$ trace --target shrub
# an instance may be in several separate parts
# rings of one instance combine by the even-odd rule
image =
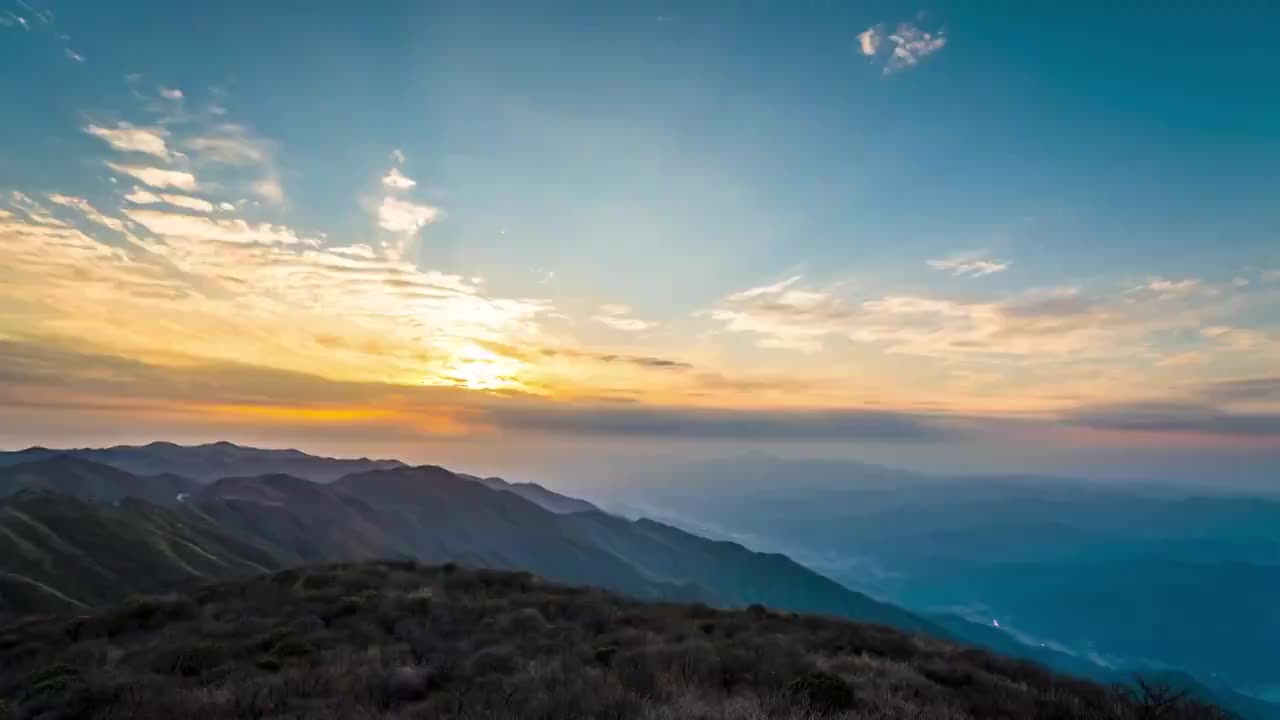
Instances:
[[[270,654],[278,658],[301,657],[308,656],[315,652],[314,647],[309,642],[302,638],[292,635],[288,635],[280,640],[270,651]]]
[[[827,672],[815,671],[794,678],[787,686],[787,695],[804,701],[813,709],[823,712],[829,712],[847,709],[853,705],[855,697],[852,686],[841,677]]]
[[[227,658],[227,652],[225,647],[222,643],[205,641],[197,643],[180,655],[173,667],[173,671],[178,675],[190,677],[201,675],[224,664]]]

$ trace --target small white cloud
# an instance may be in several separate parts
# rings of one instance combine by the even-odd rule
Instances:
[[[885,34],[884,25],[873,26],[858,35],[860,52],[865,56],[883,64],[883,73],[888,74],[915,66],[925,57],[941,50],[948,43],[944,30],[927,31],[911,23],[900,23],[894,32]]]
[[[151,187],[158,188],[171,188],[188,191],[194,191],[197,187],[196,178],[191,173],[152,167],[119,164],[107,161],[107,165],[117,172],[128,175]]]
[[[415,233],[427,224],[431,223],[439,216],[440,212],[438,208],[425,205],[420,205],[388,196],[383,198],[378,210],[379,226],[388,231],[400,233]]]
[[[91,124],[84,128],[84,132],[104,140],[116,151],[142,153],[169,160],[171,154],[166,144],[167,131],[162,128],[149,128],[137,127],[125,122],[119,122],[114,129]]]
[[[218,209],[224,211],[230,212],[236,209],[234,205],[229,202],[223,201],[218,204]]]
[[[930,260],[926,261],[927,265],[940,271],[949,272],[952,276],[976,278],[1004,271],[1012,265],[1011,261],[992,259],[985,258],[985,254],[956,256],[950,258]]]
[[[181,89],[161,87],[158,91],[163,98],[176,101],[183,99],[184,95]]]
[[[417,184],[416,181],[402,174],[399,168],[394,167],[381,179],[382,184],[388,187],[399,190],[408,189],[413,187]]]
[[[178,207],[199,212],[211,212],[214,207],[212,203],[203,199],[189,196],[173,194],[163,194],[162,197],[166,203]]]
[[[267,143],[251,135],[249,131],[239,125],[228,123],[218,127],[213,133],[189,139],[182,145],[194,153],[200,161],[230,165],[245,165],[266,164],[270,159],[269,147]]]
[[[1146,283],[1132,289],[1129,293],[1144,293],[1152,295],[1161,300],[1171,300],[1185,297],[1202,288],[1201,280],[1190,278],[1178,280],[1171,280],[1159,277],[1149,278]]]
[[[615,303],[600,306],[599,313],[593,319],[616,330],[628,332],[642,332],[657,327],[659,323],[630,317],[631,309],[628,305]]]
[[[394,149],[391,154],[391,156],[394,161],[398,166],[402,166],[405,161],[405,156],[403,152],[399,149]]]
[[[632,318],[625,318],[597,315],[592,318],[616,330],[627,332],[642,332],[656,327],[658,323]]]
[[[133,204],[146,205],[160,203],[166,203],[173,206],[200,212],[211,212],[214,206],[211,202],[198,198],[185,195],[164,193],[156,194],[140,188],[136,187],[125,196],[125,200]]]
[[[377,259],[377,254],[370,246],[362,244],[355,244],[355,245],[327,248],[328,252],[353,257],[367,259]]]
[[[124,196],[127,201],[136,204],[153,204],[163,202],[162,198],[156,194],[136,186],[129,193]]]
[[[276,204],[282,203],[284,199],[284,192],[282,186],[276,178],[272,177],[267,177],[254,182],[250,187],[251,192],[261,199],[269,203]]]
[[[85,63],[85,57],[81,54],[70,48],[64,48],[64,53],[66,57],[78,63]]]
[[[883,39],[882,31],[879,25],[868,29],[858,35],[862,54],[866,56],[874,56],[878,51]]]

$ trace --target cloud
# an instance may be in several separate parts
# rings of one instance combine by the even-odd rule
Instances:
[[[124,197],[128,202],[141,205],[154,204],[163,202],[173,206],[200,212],[211,212],[214,207],[212,203],[204,199],[183,195],[168,193],[157,194],[140,188],[136,187]],[[229,202],[224,204],[234,211],[234,206],[229,206]]]
[[[51,202],[61,206],[73,208],[79,211],[89,220],[112,230],[123,233],[127,232],[123,222],[117,218],[108,216],[100,212],[90,203],[82,198],[51,193],[48,197]]]
[[[1264,376],[1240,379],[1216,381],[1203,384],[1198,388],[1197,394],[1215,403],[1222,403],[1280,401],[1280,376]]]
[[[236,206],[229,202],[225,201],[218,203],[218,209],[222,211],[230,212],[235,211]]]
[[[161,87],[158,92],[163,98],[176,101],[183,99],[184,95],[180,89],[174,88]]]
[[[70,48],[64,48],[64,55],[69,59],[78,63],[85,63],[85,56]]]
[[[786,440],[831,441],[873,440],[890,441],[930,441],[956,434],[943,423],[924,416],[867,410],[807,411],[732,410],[650,407],[556,407],[543,404],[527,405],[514,403],[508,406],[493,408],[485,420],[501,429],[571,435],[710,440]]]
[[[1001,272],[1009,268],[1013,263],[1008,261],[984,258],[985,254],[964,255],[943,259],[926,260],[928,266],[941,271],[947,272],[956,277],[970,277],[974,278]]]
[[[1241,413],[1224,411],[1203,404],[1174,402],[1148,402],[1087,407],[1073,411],[1063,417],[1063,422],[1103,430],[1149,432],[1187,432],[1213,435],[1255,437],[1280,437],[1280,413]]]
[[[171,188],[188,191],[193,191],[197,189],[197,184],[195,176],[188,172],[143,166],[119,164],[108,161],[106,164],[115,171],[130,176],[151,187],[158,188]]]
[[[1043,291],[994,302],[961,301],[917,295],[889,295],[853,304],[831,291],[798,289],[799,276],[778,283],[732,294],[709,312],[710,318],[724,323],[726,331],[755,334],[760,347],[815,352],[823,349],[825,339],[837,337],[881,347],[886,352],[942,358],[1058,358],[1072,353],[1078,356],[1140,350],[1142,336],[1152,327],[1146,319],[1125,314],[1072,289]],[[1168,326],[1190,321],[1170,315],[1158,321]]]
[[[243,126],[227,123],[217,127],[214,132],[186,140],[182,146],[195,154],[198,159],[204,162],[238,166],[255,165],[269,165],[271,158],[269,144],[254,137]]]
[[[360,244],[354,245],[327,248],[328,252],[346,256],[368,259],[376,259],[377,255],[373,248],[367,245]]]
[[[659,323],[632,318],[624,318],[598,315],[592,317],[597,321],[619,331],[630,332],[641,332],[655,328]]]
[[[389,196],[383,198],[378,210],[378,221],[380,227],[391,232],[413,234],[439,217],[440,213],[439,209],[426,205],[421,205]]]
[[[279,204],[283,202],[284,198],[284,190],[276,177],[267,177],[254,181],[250,187],[250,191],[262,200],[272,204]]]
[[[862,54],[866,56],[874,56],[878,51],[883,40],[883,35],[880,27],[872,27],[859,34],[858,37]]]
[[[1178,280],[1171,280],[1160,277],[1154,277],[1149,279],[1143,284],[1132,289],[1130,293],[1144,293],[1155,297],[1160,300],[1170,300],[1184,298],[1201,289],[1203,285],[1199,279],[1189,278]]]
[[[405,156],[403,152],[399,149],[394,149],[391,154],[392,159],[398,166],[402,166],[405,161]]]
[[[91,124],[85,127],[84,132],[104,140],[116,151],[142,153],[168,160],[171,156],[166,140],[169,134],[166,129],[137,127],[125,122],[119,122],[114,129]]]
[[[400,172],[399,168],[393,167],[381,181],[383,185],[398,190],[403,190],[411,188],[417,184],[415,180],[404,175]]]
[[[157,235],[233,243],[280,244],[295,244],[305,241],[288,228],[265,223],[254,225],[240,219],[225,220],[142,209],[126,209],[124,214]]]
[[[629,317],[631,310],[628,306],[620,304],[606,304],[599,307],[599,314],[595,315],[593,319],[616,330],[627,332],[643,332],[657,327],[660,323]]]
[[[948,43],[944,30],[933,32],[924,30],[914,24],[905,22],[899,24],[893,32],[887,32],[882,24],[873,26],[858,35],[860,52],[865,56],[882,65],[884,74],[889,74],[913,67],[919,64],[922,59],[941,50]]]

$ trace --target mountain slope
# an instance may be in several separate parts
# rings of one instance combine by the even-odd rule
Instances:
[[[568,520],[582,529],[596,544],[623,557],[653,576],[674,581],[697,581],[714,590],[716,600],[722,605],[739,606],[755,603],[798,611],[831,614],[942,636],[948,634],[942,628],[915,615],[850,590],[802,566],[783,555],[754,552],[737,543],[709,540],[645,518],[634,522],[597,512],[571,515]]]
[[[563,495],[552,491],[538,484],[529,482],[511,483],[499,477],[482,478],[475,476],[458,473],[460,477],[478,482],[492,489],[514,493],[552,512],[560,514],[569,514],[581,512],[601,512],[600,508],[584,500]]]
[[[107,465],[66,454],[56,454],[45,458],[8,466],[0,466],[0,497],[12,495],[22,489],[46,489],[93,501],[110,502],[126,497],[137,497],[162,505],[176,504],[178,495],[191,492],[199,485],[193,481],[173,474],[141,476]]]
[[[164,442],[155,442],[142,446],[119,446],[102,449],[51,450],[37,447],[15,452],[0,453],[0,466],[18,464],[62,454],[109,465],[135,474],[148,475],[170,473],[193,479],[203,483],[230,476],[255,476],[277,473],[288,474],[319,482],[329,482],[349,473],[405,466],[401,462],[394,460],[349,459],[318,457],[295,450],[261,449],[220,442],[194,446],[185,446]]]
[[[368,472],[346,476],[332,484],[333,490],[361,500],[376,509],[384,519],[381,524],[411,556],[426,561],[461,561],[494,568],[526,569],[559,581],[594,584],[641,597],[703,599],[707,592],[690,586],[680,587],[645,575],[623,558],[599,548],[565,516],[555,514],[514,493],[495,490],[434,465]]]
[[[112,505],[99,504],[48,491],[25,490],[0,501],[0,572],[6,592],[0,594],[0,612],[17,613],[40,612],[74,606],[100,605],[119,600],[131,593],[152,593],[172,590],[196,581],[260,572],[280,567],[273,557],[231,537],[213,524],[177,514],[141,500],[127,499]]]
[[[33,620],[0,629],[0,708],[17,717],[114,718],[381,718],[494,719],[609,718],[616,720],[837,720],[957,720],[961,718],[1053,718],[1057,720],[1219,720],[1221,712],[1182,698],[1157,706],[1124,690],[1052,675],[1036,666],[879,627],[820,617],[640,602],[592,589],[563,587],[526,574],[383,562],[314,567],[204,586],[184,596],[144,599],[78,617]],[[116,647],[128,649],[102,661]]]

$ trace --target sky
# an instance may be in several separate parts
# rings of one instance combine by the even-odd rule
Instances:
[[[1213,12],[1131,3],[695,3],[383,2],[368,10],[328,4],[223,2],[194,9],[173,2],[0,1],[0,446],[80,446],[157,439],[235,441],[508,467],[611,452],[723,452],[750,447],[942,468],[1078,470],[1124,476],[1170,471],[1272,474],[1280,463],[1280,103],[1272,92],[1280,55],[1265,38],[1280,9],[1252,2]]]

